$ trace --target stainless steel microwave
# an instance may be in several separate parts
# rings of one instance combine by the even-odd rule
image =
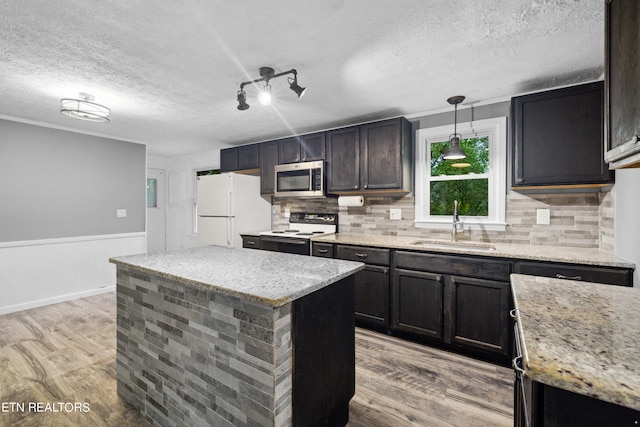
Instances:
[[[324,160],[317,161],[277,165],[275,167],[275,197],[325,197]]]

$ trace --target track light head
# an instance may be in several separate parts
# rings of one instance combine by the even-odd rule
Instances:
[[[260,104],[267,106],[271,104],[272,96],[271,90],[271,86],[267,83],[259,94],[258,97]]]
[[[238,91],[237,97],[238,103],[237,109],[243,111],[249,109],[250,105],[246,102],[246,95],[245,91],[241,89],[242,90]]]
[[[296,93],[298,97],[298,99],[302,98],[306,91],[306,88],[304,88],[298,85],[297,80],[297,76],[293,78],[289,78],[288,80],[290,84],[290,89]]]

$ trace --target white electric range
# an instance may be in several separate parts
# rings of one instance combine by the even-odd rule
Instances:
[[[335,234],[338,229],[338,214],[330,213],[291,213],[289,219],[289,228],[276,230],[265,231],[260,233],[261,241],[261,249],[266,250],[307,255],[311,255],[311,238],[314,237]]]

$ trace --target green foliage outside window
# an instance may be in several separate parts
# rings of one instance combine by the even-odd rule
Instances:
[[[479,176],[489,172],[489,140],[487,136],[464,139],[461,139],[460,144],[467,156],[464,160],[443,160],[443,154],[449,147],[449,141],[430,144],[431,152],[430,215],[453,215],[454,199],[459,201],[458,214],[468,216],[488,216],[488,178]],[[468,163],[467,167],[456,167],[455,164]]]

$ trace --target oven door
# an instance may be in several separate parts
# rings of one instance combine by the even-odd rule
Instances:
[[[272,236],[261,236],[261,249],[264,250],[304,255],[310,255],[310,239],[284,238]]]

